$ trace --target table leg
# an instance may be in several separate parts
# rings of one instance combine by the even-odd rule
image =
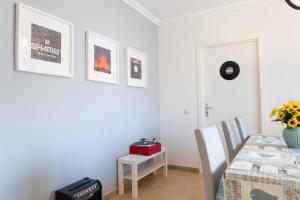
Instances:
[[[163,166],[164,176],[167,177],[168,175],[168,161],[167,152],[165,152],[164,151],[163,156],[164,168]]]
[[[153,160],[153,165],[155,168],[157,161],[157,157],[154,157]],[[156,175],[156,169],[153,173],[153,175]]]
[[[136,163],[135,163],[133,164],[132,165],[132,197],[134,198],[138,198],[138,168]]]
[[[118,191],[119,195],[123,195],[124,193],[124,167],[122,163],[118,161]]]

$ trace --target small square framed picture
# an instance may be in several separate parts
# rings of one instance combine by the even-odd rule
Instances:
[[[126,50],[126,64],[127,78],[127,82],[129,86],[140,87],[147,87],[147,54],[145,53],[129,47],[127,47]]]
[[[73,24],[49,14],[31,7],[22,3],[16,3],[16,41],[15,56],[16,70],[21,71],[52,75],[69,77],[73,77]]]
[[[117,84],[119,83],[119,43],[110,39],[90,31],[86,31],[86,70],[88,80]]]

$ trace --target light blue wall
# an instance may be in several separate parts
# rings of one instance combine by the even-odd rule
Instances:
[[[51,192],[67,184],[87,176],[100,179],[104,186],[104,192],[108,192],[116,186],[117,178],[116,159],[120,156],[128,153],[128,145],[142,137],[159,137],[158,62],[157,27],[120,0],[23,0],[24,3],[74,23],[75,38],[74,43],[74,78],[66,78],[28,73],[14,71],[14,0],[0,0],[0,134],[0,200],[44,200],[53,199]],[[114,85],[85,81],[85,30],[90,30],[120,42],[120,85]],[[126,86],[124,71],[124,49],[127,45],[148,53],[148,89],[143,89]]]

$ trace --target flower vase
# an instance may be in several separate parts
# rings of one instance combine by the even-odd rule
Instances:
[[[288,147],[289,148],[300,149],[300,127],[292,128],[286,127],[283,131],[283,137]]]

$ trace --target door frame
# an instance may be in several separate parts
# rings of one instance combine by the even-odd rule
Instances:
[[[251,42],[255,42],[257,51],[257,57],[258,89],[258,96],[259,100],[258,104],[259,106],[258,111],[259,111],[258,115],[259,119],[259,129],[260,129],[259,133],[264,133],[266,130],[266,123],[267,125],[265,114],[269,112],[266,111],[267,106],[265,100],[266,100],[265,95],[266,93],[264,87],[265,85],[263,69],[261,63],[261,40],[258,36],[257,38],[253,38],[249,39],[239,40],[228,42],[223,42],[207,44],[203,44],[197,43],[196,46],[196,51],[197,57],[196,61],[197,87],[197,124],[198,128],[204,127],[205,123],[204,96],[205,89],[204,88],[204,65],[203,61],[204,55],[204,49],[219,46],[226,46],[236,44]]]

